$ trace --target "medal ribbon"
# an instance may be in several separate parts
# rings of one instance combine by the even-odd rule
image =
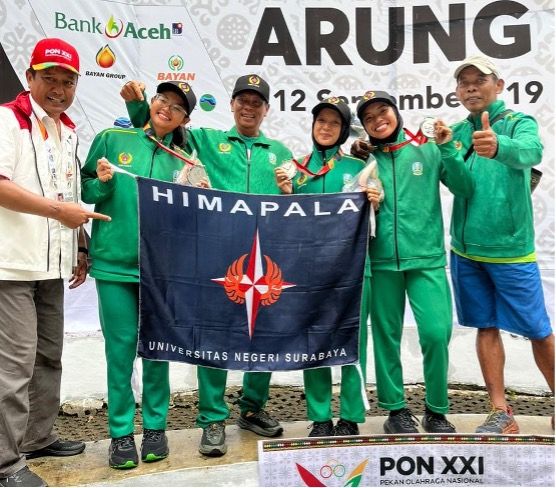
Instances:
[[[175,145],[171,148],[163,144],[153,135],[154,133],[152,129],[148,123],[143,128],[145,133],[148,138],[152,141],[160,148],[164,151],[170,154],[179,159],[189,166],[196,166],[199,164],[198,161],[193,160],[187,157],[182,149]]]
[[[404,133],[410,138],[398,144],[391,145],[387,145],[381,148],[382,152],[393,152],[403,147],[412,142],[416,142],[418,145],[422,145],[428,141],[428,138],[419,130],[417,134],[411,133],[408,129],[404,128]]]
[[[343,153],[341,149],[336,152],[334,156],[327,161],[318,172],[314,172],[308,169],[308,163],[310,159],[311,153],[305,156],[302,162],[297,161],[296,159],[292,159],[292,161],[295,165],[298,170],[304,174],[316,178],[322,176],[329,172],[333,168],[336,161],[340,160],[343,155]]]

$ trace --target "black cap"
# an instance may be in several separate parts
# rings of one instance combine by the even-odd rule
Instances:
[[[394,97],[384,91],[378,91],[368,90],[362,97],[357,106],[357,116],[363,124],[362,118],[363,112],[368,105],[372,103],[381,102],[385,103],[391,106],[396,107],[396,101]]]
[[[183,99],[185,103],[188,114],[191,114],[196,104],[196,97],[191,86],[187,82],[170,81],[165,82],[161,83],[157,86],[157,93],[161,93],[165,91],[172,91],[179,95]]]
[[[340,145],[344,143],[349,136],[349,130],[351,123],[351,111],[348,105],[341,99],[337,97],[331,97],[326,99],[314,106],[311,112],[315,119],[320,111],[326,108],[336,110],[340,114],[342,121],[342,130],[338,139],[335,145]]]
[[[340,114],[343,121],[344,122],[349,125],[351,121],[351,112],[348,105],[344,101],[337,97],[330,97],[315,105],[311,111],[313,115],[317,115],[322,109],[327,108],[337,110]]]
[[[254,74],[251,74],[242,76],[237,79],[234,87],[232,93],[232,99],[239,93],[243,91],[250,90],[255,92],[259,94],[267,103],[269,102],[270,90],[268,83],[263,79],[259,76]]]

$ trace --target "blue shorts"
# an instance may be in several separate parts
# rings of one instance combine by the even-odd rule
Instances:
[[[540,273],[536,262],[511,264],[480,262],[468,259],[451,252],[450,267],[458,320],[461,325],[478,328],[497,328],[532,339],[543,339],[551,334],[552,330],[545,306]]]

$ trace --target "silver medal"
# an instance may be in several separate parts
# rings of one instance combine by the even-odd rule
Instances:
[[[280,165],[280,166],[285,172],[287,176],[288,180],[292,180],[295,176],[297,173],[297,169],[295,164],[291,161],[287,161]]]
[[[202,179],[208,179],[207,173],[204,166],[200,164],[189,166],[186,175],[186,179],[188,184],[192,186],[199,187]]]
[[[425,118],[420,127],[421,133],[425,136],[430,139],[434,138],[436,133],[435,128],[435,124],[437,120],[435,117],[430,116]]]

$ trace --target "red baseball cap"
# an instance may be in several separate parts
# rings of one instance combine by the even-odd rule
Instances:
[[[31,56],[30,67],[37,71],[57,66],[71,71],[79,75],[79,56],[76,50],[73,46],[59,38],[46,38],[39,41],[36,45]]]

